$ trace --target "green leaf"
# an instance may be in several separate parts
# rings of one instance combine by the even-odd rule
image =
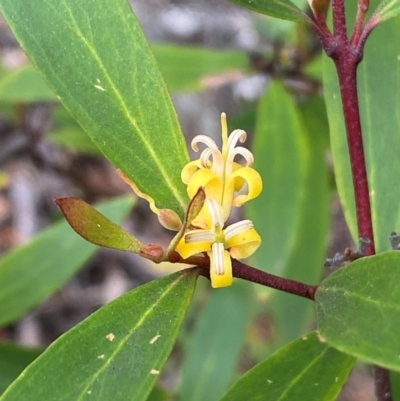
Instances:
[[[197,277],[196,270],[179,272],[141,286],[103,307],[57,340],[11,385],[3,396],[1,401],[29,401],[92,400],[101,401],[120,400],[143,401],[147,399],[171,350],[193,293]]]
[[[56,101],[57,99],[54,93],[50,89],[38,72],[32,65],[27,65],[5,75],[0,81],[0,101],[11,103],[27,103],[45,101]]]
[[[0,6],[3,14],[21,45],[59,99],[110,161],[125,173],[142,191],[155,199],[159,207],[175,210],[182,218],[188,200],[185,187],[180,178],[181,170],[188,160],[185,142],[169,95],[152,53],[138,22],[126,0],[109,1],[105,0],[70,0],[66,1],[48,0],[39,3],[27,2],[23,0],[0,0]]]
[[[325,157],[328,141],[328,127],[324,102],[318,96],[307,100],[301,107],[301,112],[305,126],[308,139],[307,149],[309,150],[306,162],[306,177],[303,187],[298,189],[302,197],[299,213],[300,218],[293,229],[295,236],[285,268],[282,272],[282,276],[311,284],[317,284],[320,280],[325,259],[329,225],[329,196],[327,167]],[[281,345],[293,340],[308,331],[314,316],[314,304],[308,300],[286,293],[276,291],[271,294],[271,298],[268,302],[268,307],[274,312],[277,329],[277,344]]]
[[[35,237],[31,242],[12,251],[0,260],[0,325],[3,326],[18,318],[39,304],[63,285],[97,251],[97,247],[85,241],[74,233],[66,221],[61,221],[53,225]],[[132,198],[116,198],[99,206],[99,210],[112,219],[120,223],[128,213],[132,206]]]
[[[392,392],[392,396],[394,401],[400,401],[400,373],[391,371],[390,374],[390,381]]]
[[[139,240],[116,224],[85,202],[81,199],[71,198],[59,198],[55,200],[57,204],[60,208],[71,227],[81,236],[88,241],[100,246],[136,253],[138,253],[145,247]]]
[[[243,339],[248,318],[248,288],[237,283],[229,288],[212,291],[210,298],[196,321],[195,331],[189,343],[182,369],[181,386],[179,390],[179,400],[202,401],[217,401],[228,387],[232,380],[239,354],[243,344]]]
[[[172,399],[172,395],[163,389],[159,387],[154,387],[151,392],[149,396],[146,401],[168,401]]]
[[[248,9],[277,18],[297,22],[303,22],[311,24],[310,18],[299,8],[290,0],[230,0],[230,1]]]
[[[400,19],[396,18],[383,24],[376,29],[367,41],[363,60],[358,69],[358,86],[363,134],[372,207],[372,213],[376,248],[378,253],[391,248],[388,239],[389,233],[400,229],[400,194],[399,185],[400,165],[399,161],[400,147],[400,141],[398,131],[400,124],[400,99],[397,89],[400,85],[399,62],[397,58],[398,50],[397,45],[400,41]],[[335,168],[335,175],[338,191],[344,208],[346,219],[356,243],[358,239],[354,201],[353,188],[342,109],[336,75],[332,61],[324,57],[324,90],[328,113],[331,135],[331,142]],[[349,2],[348,20],[353,21],[356,13],[356,2]],[[371,8],[375,7],[378,1],[371,1]]]
[[[399,303],[400,285],[398,278],[400,274],[400,252],[390,251],[375,256],[362,258],[335,272],[322,282],[317,290],[315,299],[316,303],[318,329],[321,335],[329,344],[342,351],[360,358],[368,362],[400,372],[400,358],[398,350],[400,349],[400,307]]]
[[[322,80],[323,60],[322,54],[314,58],[308,63],[304,66],[303,72],[309,77],[315,80],[320,81]]]
[[[206,48],[172,45],[170,44],[152,44],[152,49],[168,87],[171,91],[190,90],[199,90],[208,84],[210,85],[214,82],[224,82],[224,77],[233,74],[236,76],[248,67],[248,58],[244,51],[226,50],[221,50]]]
[[[295,228],[299,222],[303,197],[302,193],[306,178],[306,168],[309,156],[308,141],[303,128],[301,119],[293,99],[278,82],[273,82],[259,104],[256,129],[256,136],[253,144],[254,168],[261,174],[265,187],[260,196],[246,205],[248,213],[263,241],[266,246],[262,246],[253,257],[258,268],[280,275],[284,270],[292,248],[295,244],[296,236]]]
[[[60,146],[68,149],[68,150],[95,156],[102,155],[101,151],[94,143],[87,134],[73,118],[67,110],[59,104],[59,107],[55,108],[53,113],[54,129],[46,136],[50,141]]]
[[[4,392],[7,387],[18,377],[23,370],[41,354],[42,350],[35,348],[26,348],[10,342],[0,342],[0,394]]]
[[[340,352],[319,341],[315,333],[310,333],[279,350],[268,359],[257,365],[243,376],[224,396],[220,401],[255,401],[268,400],[291,401],[303,400],[312,401],[334,401],[348,378],[356,359]]]
[[[400,14],[400,0],[382,0],[376,10],[374,14],[380,22],[382,22],[397,16]]]
[[[48,139],[52,142],[56,144],[69,150],[75,151],[84,154],[96,156],[100,155],[101,153],[99,149],[93,142],[85,132],[79,127],[67,127],[59,129],[53,131],[48,135]]]

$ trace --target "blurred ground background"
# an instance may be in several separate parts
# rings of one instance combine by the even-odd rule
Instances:
[[[248,56],[249,68],[248,73],[233,72],[225,76],[207,76],[202,91],[183,91],[172,95],[185,134],[189,140],[198,134],[219,135],[220,129],[219,116],[221,111],[227,112],[231,127],[245,128],[251,137],[253,127],[236,125],[248,121],[248,112],[266,88],[271,75],[285,76],[287,86],[298,96],[311,92],[321,92],[319,81],[301,76],[298,66],[319,52],[311,37],[306,39],[307,49],[297,49],[293,37],[285,44],[285,23],[274,25],[269,32],[256,27],[261,17],[222,0],[152,0],[142,1],[136,0],[131,2],[149,41],[245,50]],[[53,198],[69,196],[79,197],[92,204],[130,191],[126,184],[118,177],[113,166],[90,149],[86,152],[74,150],[60,142],[48,138],[57,127],[55,115],[58,111],[57,102],[35,102],[22,104],[5,105],[0,111],[0,170],[4,181],[0,188],[0,256],[29,240],[48,225],[61,217]],[[165,273],[162,267],[153,266],[132,254],[102,249],[66,286],[20,321],[3,330],[0,336],[28,346],[46,346],[98,308],[133,288]],[[146,202],[140,200],[123,226],[145,242],[167,244],[171,234],[163,230],[149,210]],[[1,62],[5,70],[16,69],[26,63],[26,58],[4,22],[0,20],[0,40]],[[332,227],[328,257],[352,244],[337,197],[332,189]],[[364,366],[356,369],[340,400],[371,400],[373,382]],[[171,360],[162,382],[172,388],[177,379],[173,373],[181,358],[178,347]],[[242,363],[244,369],[251,367],[254,361],[244,355]],[[276,53],[268,62],[261,57],[265,52]],[[259,331],[265,330],[265,323],[260,322]]]

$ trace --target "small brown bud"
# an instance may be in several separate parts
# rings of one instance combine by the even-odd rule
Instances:
[[[325,14],[330,4],[330,0],[308,0],[309,5],[312,10],[315,17],[317,18],[323,16],[325,17]]]

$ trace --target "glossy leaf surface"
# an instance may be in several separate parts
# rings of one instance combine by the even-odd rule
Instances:
[[[378,253],[391,248],[387,237],[393,231],[400,231],[400,182],[398,178],[400,174],[400,163],[398,163],[400,151],[400,98],[398,94],[398,88],[400,84],[400,76],[398,72],[398,44],[400,40],[400,16],[382,24],[371,34],[367,41],[363,60],[358,68],[358,86],[365,151],[366,155],[376,248]],[[346,218],[356,243],[358,242],[352,181],[342,109],[336,75],[332,61],[324,57],[324,87],[330,127],[332,150],[335,168],[335,177],[339,194],[344,208]],[[353,21],[356,14],[356,3],[348,2],[348,20]],[[374,9],[380,3],[376,0],[371,2],[370,8]]]
[[[311,21],[307,15],[290,0],[229,0],[241,6],[257,12],[281,19],[293,21],[298,22],[305,22],[310,23]]]
[[[88,241],[94,244],[101,246],[136,253],[138,253],[145,247],[140,241],[121,227],[113,222],[81,199],[73,198],[59,198],[55,201],[60,208],[71,227],[81,236]]]
[[[335,272],[322,282],[317,291],[315,299],[316,303],[318,330],[327,343],[342,351],[355,356],[367,362],[388,368],[400,372],[400,360],[398,351],[400,347],[400,338],[398,334],[400,330],[400,306],[399,302],[400,284],[398,278],[400,274],[400,251],[390,251],[375,256],[362,258]]]
[[[175,210],[182,217],[188,200],[185,188],[180,179],[181,169],[188,160],[186,147],[171,100],[153,55],[138,22],[129,5],[125,0],[110,1],[106,0],[70,0],[66,1],[48,0],[37,3],[20,0],[0,0],[0,9],[21,45],[59,99],[89,135],[109,160],[124,172],[145,193],[156,199],[159,207]]]
[[[260,401],[264,400],[297,401],[303,400],[312,401],[334,401],[349,376],[356,359],[340,352],[319,341],[315,333],[310,333],[282,348],[265,361],[257,365],[238,380],[220,401]]]
[[[99,248],[80,238],[64,219],[37,235],[31,242],[12,251],[0,260],[0,325],[4,326],[21,316],[43,301],[70,279]],[[112,200],[99,206],[99,210],[111,219],[119,223],[125,218],[132,206],[132,198],[125,197]]]
[[[133,401],[146,400],[150,393],[170,352],[194,290],[197,274],[193,271],[180,272],[149,283],[131,291],[99,310],[58,339],[32,364],[24,372],[3,395],[2,401],[22,400],[26,401],[93,400],[99,401],[122,400],[128,399]]]

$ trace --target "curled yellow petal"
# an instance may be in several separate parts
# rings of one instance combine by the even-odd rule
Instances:
[[[257,171],[252,168],[246,167],[238,169],[231,174],[228,181],[233,181],[236,188],[240,182],[242,184],[241,189],[247,182],[247,194],[240,194],[234,197],[233,202],[233,206],[237,207],[241,206],[248,201],[257,197],[261,193],[262,189],[262,180],[260,175]]]
[[[220,178],[211,171],[207,169],[203,169],[197,171],[191,178],[188,184],[187,191],[190,198],[192,198],[197,191],[199,187],[203,187],[206,195],[206,198],[211,199],[215,199],[219,201],[222,197],[223,189],[223,184]],[[206,207],[204,206],[203,208],[197,216],[192,222],[192,225],[201,228],[207,229],[211,227],[210,222],[210,217]]]
[[[182,170],[181,175],[181,179],[184,184],[188,184],[188,183],[190,179],[193,175],[195,173],[200,169],[202,168],[201,161],[197,159],[197,160],[192,161],[185,165]]]
[[[219,288],[228,286],[232,284],[233,280],[232,269],[232,265],[231,258],[229,252],[220,247],[215,247],[215,245],[223,245],[221,244],[214,244],[212,250],[207,252],[210,258],[210,274],[211,284],[213,288]],[[222,265],[223,271],[221,271],[221,263]]]
[[[197,192],[199,187],[203,187],[205,191],[207,198],[213,198],[218,200],[222,197],[223,185],[222,180],[216,175],[211,171],[207,169],[202,169],[193,174],[193,175],[187,184],[187,193],[191,199]]]
[[[200,233],[204,230],[192,230],[185,234],[185,235],[179,242],[175,250],[180,254],[183,259],[187,259],[187,258],[196,254],[210,250],[212,243],[211,241],[207,241],[195,242],[188,243],[186,240],[187,235],[191,233]]]
[[[236,259],[245,259],[251,255],[257,250],[261,243],[261,238],[257,232],[254,228],[250,228],[233,236],[226,241],[226,246],[229,250],[231,256]]]

